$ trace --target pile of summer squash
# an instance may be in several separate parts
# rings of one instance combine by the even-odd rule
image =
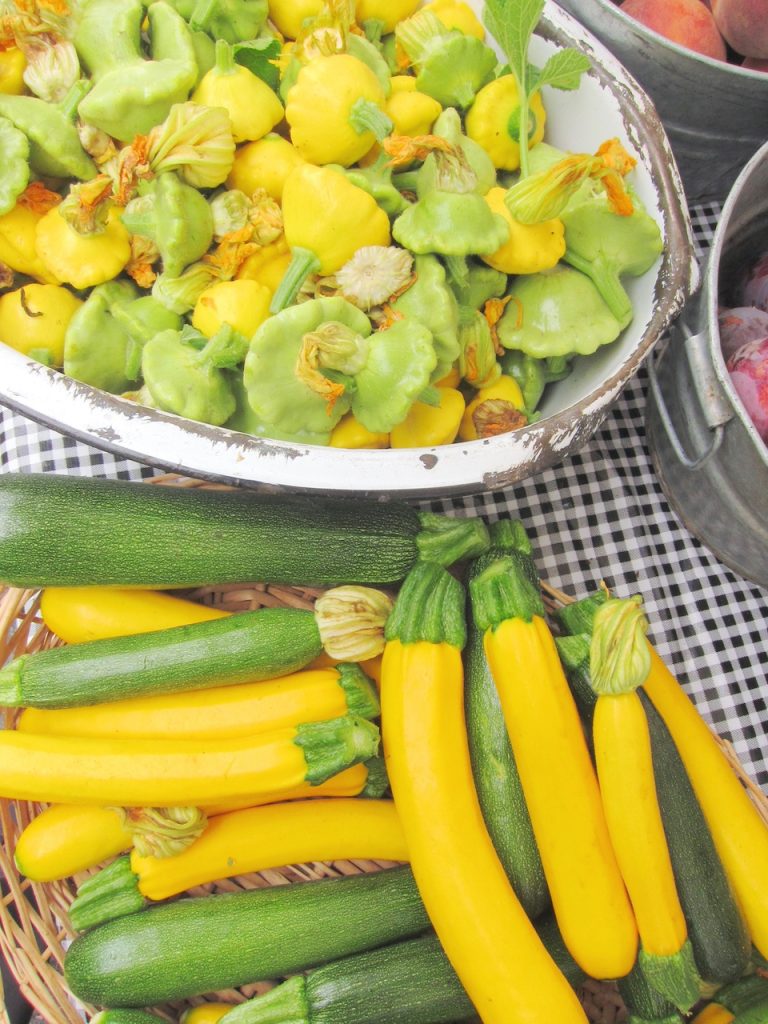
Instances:
[[[48,804],[21,834],[14,854],[22,874],[44,882],[98,867],[81,885],[70,912],[78,936],[66,953],[65,976],[72,993],[116,1024],[154,1024],[153,1007],[267,979],[288,979],[241,1005],[210,1004],[187,1011],[187,1024],[221,1018],[227,1024],[436,1024],[474,1017],[493,1024],[587,1021],[575,991],[586,977],[617,980],[632,1021],[760,1024],[768,1018],[768,829],[703,720],[646,639],[647,624],[639,599],[615,599],[602,589],[547,616],[528,538],[519,523],[420,515],[406,505],[167,488],[87,479],[6,475],[0,484],[0,580],[42,590],[41,615],[64,646],[16,658],[0,670],[0,699],[20,710],[16,730],[0,733],[0,796]],[[228,614],[159,589],[232,579],[216,560],[238,540],[253,574],[241,578],[325,588],[313,608],[280,608]],[[371,874],[199,897],[184,895],[195,886],[295,862],[361,859],[400,862]],[[85,568],[107,520],[83,513],[97,506],[125,527],[121,539]],[[158,580],[152,549],[175,537],[175,570]],[[55,544],[68,546],[71,561],[50,561]],[[380,555],[389,543],[403,554],[398,566]],[[345,522],[346,544],[338,544],[333,524]],[[207,549],[185,554],[207,534]]]

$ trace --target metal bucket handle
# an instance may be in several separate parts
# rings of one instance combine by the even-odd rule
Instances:
[[[693,383],[705,421],[712,434],[711,442],[704,452],[689,455],[682,444],[669,412],[658,378],[657,363],[662,356],[648,360],[649,383],[657,406],[658,414],[672,448],[679,462],[688,470],[697,470],[704,466],[718,451],[723,441],[725,425],[733,418],[734,412],[715,372],[709,353],[709,339],[707,331],[692,333],[688,324],[678,321],[678,327],[684,334],[683,342]]]

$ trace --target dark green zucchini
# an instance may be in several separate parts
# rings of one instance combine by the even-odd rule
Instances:
[[[290,608],[265,608],[155,632],[90,641],[22,655],[0,669],[0,702],[8,707],[69,708],[152,694],[160,694],[272,678],[302,669],[317,657],[323,649],[315,617],[312,611]]]
[[[295,973],[326,962],[423,933],[429,929],[429,921],[409,868],[401,867],[379,872],[248,891],[177,900],[112,920],[77,937],[66,952],[64,970],[67,985],[75,997],[87,1003],[109,1007],[145,1007]]]
[[[713,1001],[716,1005],[722,1007],[733,1015],[733,1024],[766,1024],[768,1020],[768,979],[758,974],[754,974],[738,980],[718,990]]]
[[[644,693],[639,691],[647,716],[651,738],[657,794],[680,900],[686,920],[697,967],[703,981],[718,985],[733,982],[744,974],[750,959],[750,939],[743,919],[717,853],[702,811],[674,742],[660,715]]]
[[[549,893],[522,788],[517,771],[497,691],[485,657],[482,634],[470,616],[465,654],[465,710],[472,769],[478,796],[488,832],[505,871],[529,917],[536,918],[550,905]],[[530,544],[518,525],[504,519],[491,527],[492,547],[519,550],[522,544],[528,549],[522,553],[530,554]]]
[[[340,959],[288,980],[265,995],[241,1004],[226,1014],[223,1024],[272,1024],[276,1021],[289,1021],[293,1024],[400,1024],[444,1024],[465,1019],[473,1015],[473,1007],[434,933]],[[585,976],[566,951],[558,932],[548,918],[543,927],[536,926],[547,948],[571,984],[577,986]]]
[[[618,981],[619,992],[630,1015],[630,1021],[636,1024],[683,1024],[683,1018],[675,1007],[650,985],[640,965],[636,963],[632,971],[626,976]]]
[[[192,587],[206,584],[255,581],[301,585],[382,584],[400,582],[420,556],[445,565],[481,553],[488,545],[487,528],[480,518],[453,518],[418,512],[403,502],[353,498],[266,494],[245,491],[156,486],[137,482],[46,474],[3,474],[0,478],[0,581],[16,587],[103,585],[142,587]]]

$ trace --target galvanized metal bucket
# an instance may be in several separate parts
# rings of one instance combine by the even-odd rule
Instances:
[[[768,73],[747,69],[700,55],[669,41],[622,12],[611,0],[558,0],[559,5],[579,20],[617,57],[650,96],[664,125],[690,202],[724,201],[741,170],[768,137]]]
[[[736,274],[765,251],[768,234],[768,142],[746,166],[729,195],[714,238],[700,292],[674,326],[668,343],[661,349],[656,359],[649,362],[650,388],[647,412],[647,431],[652,457],[663,489],[683,522],[722,562],[746,578],[768,588],[768,452],[731,383],[722,353],[718,319],[718,301]]]

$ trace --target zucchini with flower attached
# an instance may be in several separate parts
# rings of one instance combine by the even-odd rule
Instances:
[[[145,905],[214,881],[293,863],[361,859],[407,862],[408,852],[393,801],[349,799],[292,801],[230,812],[210,818],[198,838],[170,856],[146,855],[134,849],[128,857],[120,858],[82,883],[68,913],[74,928],[82,931]]]
[[[404,578],[420,556],[445,564],[478,554],[488,546],[487,529],[479,518],[454,518],[418,512],[405,503],[355,499],[150,486],[136,482],[47,474],[3,474],[0,480],[0,581],[19,587],[98,585],[129,587],[177,587],[251,581],[321,586],[345,583],[395,583]]]
[[[655,787],[650,729],[637,689],[647,675],[650,662],[646,638],[647,622],[638,600],[610,599],[598,609],[593,626],[590,661],[591,685],[597,695],[593,718],[592,735],[601,796],[611,840],[636,916],[641,944],[638,961],[650,984],[684,1013],[699,1000],[700,982],[680,900]]]
[[[162,855],[186,845],[200,833],[209,817],[247,807],[262,806],[289,800],[362,797],[380,798],[387,787],[386,774],[380,756],[344,769],[317,786],[305,781],[294,789],[273,793],[253,794],[208,807],[203,814],[195,808],[130,808],[64,804],[54,804],[44,809],[22,830],[15,847],[14,856],[18,870],[32,881],[52,881],[72,876],[87,869],[96,867],[116,855],[134,848]],[[192,823],[198,830],[189,829]]]
[[[744,922],[719,858],[700,805],[670,732],[642,688],[638,694],[646,715],[651,742],[654,781],[678,894],[685,918],[697,968],[705,984],[720,985],[738,979],[748,967],[750,950]],[[565,633],[557,638],[558,649],[582,715],[590,729],[597,697],[591,685],[590,649],[596,614],[609,598],[603,590],[594,595],[560,608],[557,618]]]
[[[264,608],[157,631],[88,641],[21,655],[0,668],[0,695],[6,706],[30,708],[74,708],[153,695],[180,693],[277,678],[305,667],[323,652],[347,660],[376,656],[383,648],[383,628],[392,603],[386,594],[370,588],[349,587],[329,589],[318,601],[314,609]]]

